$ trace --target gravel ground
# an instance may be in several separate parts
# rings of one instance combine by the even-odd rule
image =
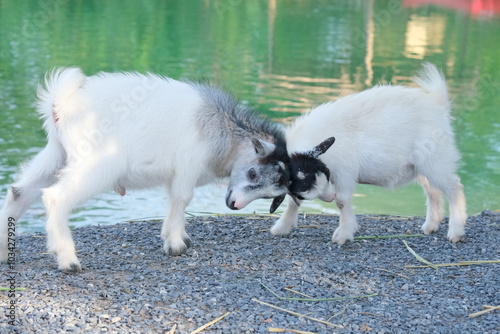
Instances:
[[[16,237],[17,256],[14,270],[19,273],[14,284],[26,290],[17,292],[16,299],[9,298],[7,290],[1,293],[0,302],[4,307],[14,299],[16,303],[15,318],[20,324],[13,327],[8,325],[5,311],[0,314],[0,332],[39,333],[167,333],[176,325],[175,333],[188,333],[229,312],[227,316],[203,331],[207,333],[267,333],[271,327],[321,333],[500,333],[500,309],[473,318],[467,315],[483,310],[483,305],[500,305],[500,264],[494,263],[453,267],[409,269],[404,266],[421,264],[405,247],[403,239],[422,257],[434,263],[454,263],[461,261],[500,259],[498,236],[500,229],[500,213],[487,211],[468,219],[466,240],[455,245],[446,240],[447,223],[433,236],[359,240],[339,246],[329,242],[339,217],[311,215],[299,219],[299,227],[286,237],[272,237],[267,230],[276,218],[265,216],[234,216],[196,217],[191,219],[186,229],[193,239],[193,246],[186,255],[170,258],[162,253],[159,222],[135,222],[104,226],[93,226],[74,229],[74,237],[84,271],[78,274],[67,274],[57,271],[55,259],[45,253],[45,237],[40,232]],[[361,228],[357,236],[365,236],[419,233],[423,218],[358,216]],[[324,301],[310,301],[281,299],[265,288],[263,284],[280,296],[291,298],[325,298],[374,295],[370,297]],[[272,308],[254,300],[260,301],[343,327],[332,326]],[[0,267],[6,285],[7,264]],[[310,297],[287,291],[287,286]]]

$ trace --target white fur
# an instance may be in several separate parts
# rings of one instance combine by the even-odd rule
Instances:
[[[443,217],[442,192],[450,204],[448,239],[456,243],[463,236],[467,215],[463,187],[456,173],[460,156],[455,146],[453,133],[450,123],[450,107],[445,80],[433,64],[425,64],[422,70],[414,80],[420,87],[414,88],[399,86],[378,86],[359,93],[340,98],[336,101],[323,104],[297,120],[287,129],[287,145],[290,153],[307,151],[328,137],[334,136],[337,140],[327,152],[319,157],[329,167],[336,192],[336,203],[340,210],[340,223],[331,240],[340,245],[352,239],[358,227],[351,201],[357,183],[371,184],[390,188],[399,186],[417,178],[427,194],[427,218],[421,229],[427,234],[436,231]],[[298,205],[291,199],[286,210],[270,231],[275,235],[288,234],[297,223]],[[318,185],[303,198],[320,197],[325,186],[326,178],[317,178]]]
[[[77,68],[68,68],[55,71],[47,76],[45,86],[40,88],[38,110],[45,122],[44,126],[48,136],[47,146],[28,163],[24,165],[19,179],[8,192],[4,206],[0,213],[0,261],[7,261],[7,217],[19,218],[32,202],[41,196],[47,211],[46,229],[48,251],[56,254],[59,268],[63,270],[78,271],[81,267],[75,252],[75,247],[67,221],[72,209],[101,192],[113,189],[122,195],[129,189],[161,186],[167,188],[170,209],[164,221],[161,233],[166,253],[181,254],[189,245],[189,237],[185,231],[184,210],[192,198],[194,188],[220,177],[228,177],[235,163],[242,165],[255,163],[258,159],[250,139],[241,134],[236,144],[230,142],[231,135],[220,128],[214,129],[211,136],[205,136],[200,129],[199,118],[210,110],[195,85],[149,74],[125,73],[114,74],[102,73],[88,78]],[[214,140],[216,131],[220,132],[220,142],[224,144],[214,152]],[[271,152],[274,144],[260,141]],[[242,202],[248,203],[256,197],[246,196]],[[218,94],[211,91],[206,94]]]

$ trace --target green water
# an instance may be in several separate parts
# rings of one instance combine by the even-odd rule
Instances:
[[[39,151],[45,144],[45,137],[34,109],[36,87],[47,70],[57,66],[79,66],[89,75],[102,71],[150,71],[175,78],[206,78],[221,83],[243,100],[273,119],[287,122],[314,105],[334,99],[339,95],[362,90],[378,83],[407,83],[423,61],[433,62],[442,69],[447,78],[453,103],[457,144],[464,157],[460,175],[465,186],[469,213],[474,214],[486,209],[500,209],[500,24],[500,17],[490,11],[475,12],[437,6],[407,6],[411,1],[289,1],[187,0],[165,1],[68,1],[0,1],[0,189],[2,198],[17,169],[17,165]],[[131,218],[160,217],[166,212],[166,201],[162,191],[149,190],[130,194],[122,198],[112,192],[93,199],[73,215],[71,226],[95,223],[113,223]],[[395,191],[360,185],[355,200],[356,213],[419,215],[425,214],[424,198],[419,186],[412,185]],[[187,211],[229,212],[224,203],[224,183],[201,188]],[[19,231],[43,229],[43,207],[37,202],[21,220]],[[317,201],[304,206],[307,211],[335,212],[335,205]],[[269,201],[261,200],[253,203],[245,212],[267,212]]]

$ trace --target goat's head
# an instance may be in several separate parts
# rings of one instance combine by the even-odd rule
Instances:
[[[330,171],[323,161],[319,160],[319,156],[323,154],[333,145],[335,138],[330,137],[310,150],[305,152],[301,152],[292,154],[289,166],[291,179],[292,183],[289,187],[289,193],[295,201],[300,200],[319,198],[323,201],[330,202],[335,199],[335,190],[333,185],[330,181]]]
[[[283,200],[288,192],[288,188],[291,184],[288,165],[289,159],[285,145],[282,147],[266,141],[254,138],[252,140],[253,150],[249,152],[248,156],[239,158],[232,170],[226,197],[226,205],[231,209],[238,210],[243,208],[255,199],[262,198],[275,198],[271,207],[271,213],[275,210]]]

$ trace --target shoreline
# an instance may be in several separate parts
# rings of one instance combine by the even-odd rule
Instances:
[[[16,285],[15,296],[17,326],[8,326],[7,307],[12,299],[5,290],[1,294],[0,329],[20,333],[43,333],[48,331],[125,333],[168,332],[176,325],[174,333],[188,333],[223,316],[204,331],[211,333],[265,333],[271,328],[291,329],[319,333],[357,333],[363,331],[378,333],[455,333],[493,333],[500,330],[500,310],[494,310],[475,317],[468,316],[484,309],[482,305],[500,306],[500,263],[488,263],[448,266],[437,269],[408,267],[422,264],[405,247],[403,240],[419,255],[434,264],[500,260],[500,212],[484,211],[468,218],[465,241],[454,244],[446,240],[447,224],[443,223],[435,234],[427,236],[367,239],[358,239],[341,246],[330,243],[331,235],[338,224],[338,216],[306,214],[299,217],[299,226],[287,237],[274,237],[267,231],[276,219],[273,215],[245,215],[195,216],[189,219],[186,229],[194,244],[185,255],[170,257],[162,253],[162,242],[159,236],[161,222],[135,222],[81,227],[73,230],[77,253],[85,270],[75,275],[58,272],[55,259],[45,251],[44,233],[24,233],[16,238]],[[357,215],[360,230],[355,237],[367,236],[419,234],[424,217]],[[2,264],[2,287],[7,284],[7,264]],[[298,316],[276,309],[270,305],[302,315]]]

